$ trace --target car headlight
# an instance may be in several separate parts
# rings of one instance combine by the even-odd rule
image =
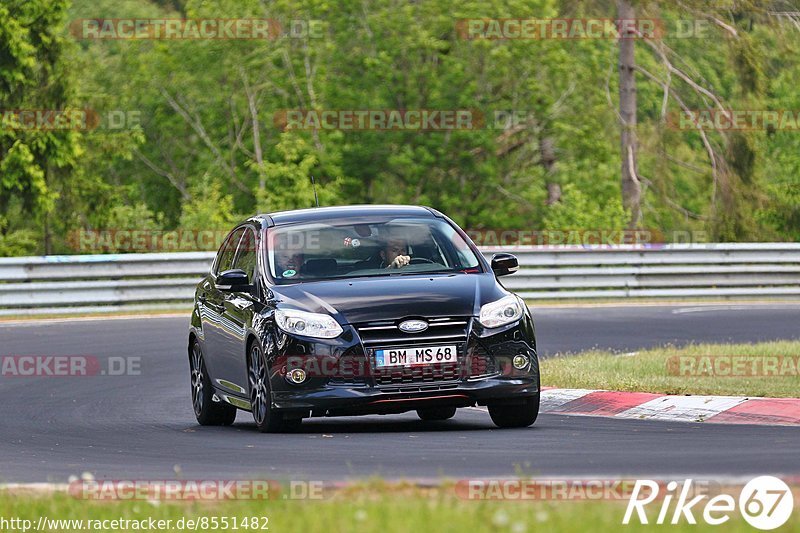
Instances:
[[[483,305],[480,310],[479,321],[484,327],[490,328],[494,328],[506,325],[519,320],[523,314],[523,310],[522,305],[517,297],[512,294],[494,302]]]
[[[328,315],[288,309],[277,309],[275,315],[276,321],[279,328],[288,333],[305,336],[319,338],[334,338],[341,334],[343,330],[339,323],[332,317]]]

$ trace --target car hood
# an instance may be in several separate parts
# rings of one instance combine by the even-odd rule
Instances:
[[[322,281],[273,287],[279,306],[334,315],[340,323],[357,323],[382,320],[395,320],[411,316],[434,317],[457,316],[476,316],[482,304],[496,300],[508,294],[498,283],[492,274],[460,274],[414,275]]]

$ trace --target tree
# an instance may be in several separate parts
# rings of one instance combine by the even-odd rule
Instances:
[[[629,227],[634,229],[641,223],[641,184],[638,172],[637,113],[636,73],[635,50],[635,40],[638,36],[634,34],[633,29],[625,29],[620,32],[619,45],[619,98],[620,148],[622,204],[630,214]],[[617,0],[617,21],[622,24],[626,21],[636,21],[636,13],[631,0]]]
[[[69,175],[82,151],[79,135],[75,130],[42,128],[14,112],[25,110],[36,113],[56,113],[70,109],[72,92],[71,78],[64,58],[70,45],[61,35],[67,8],[67,0],[11,0],[0,5],[0,109],[3,113],[0,135],[0,208],[0,228],[5,240],[12,239],[8,234],[18,230],[31,231],[15,227],[18,221],[6,218],[9,213],[32,215],[39,223],[46,254],[52,250],[51,233],[51,221],[57,200]]]
[[[774,12],[791,10],[788,3],[623,0],[582,2],[571,0],[439,0],[331,3],[324,0],[74,0],[65,16],[66,0],[8,0],[0,6],[0,109],[91,108],[101,113],[137,111],[141,124],[114,131],[36,131],[12,125],[0,129],[0,254],[69,252],[65,236],[77,229],[112,229],[112,224],[171,231],[178,228],[215,229],[256,211],[308,207],[315,202],[309,176],[315,176],[321,204],[422,203],[441,209],[469,229],[618,229],[621,213],[631,213],[625,225],[656,230],[706,230],[714,239],[799,238],[800,142],[793,131],[720,131],[712,127],[676,131],[668,119],[685,110],[795,109],[800,38],[795,19]],[[273,18],[282,22],[322,20],[323,35],[286,35],[274,40],[69,41],[64,38],[67,19],[96,18]],[[459,19],[516,19],[659,18],[670,31],[680,19],[706,22],[707,36],[640,35],[627,24],[625,39],[465,39],[458,31]],[[473,130],[413,131],[283,130],[273,119],[286,110],[355,110],[360,109],[474,110],[486,124]]]

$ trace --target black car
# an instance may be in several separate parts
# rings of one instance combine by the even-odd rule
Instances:
[[[496,254],[489,263],[455,222],[433,209],[413,206],[346,206],[289,211],[252,217],[235,228],[221,246],[208,276],[197,286],[189,336],[189,354],[194,412],[201,425],[231,425],[238,409],[251,411],[260,431],[278,431],[299,426],[304,417],[400,413],[415,409],[422,420],[444,420],[453,417],[457,408],[485,404],[494,423],[501,427],[527,427],[536,420],[539,408],[539,369],[532,317],[522,299],[503,288],[496,278],[515,272],[519,263],[511,254]]]

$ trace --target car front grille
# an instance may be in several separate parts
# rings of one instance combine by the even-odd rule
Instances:
[[[417,333],[406,333],[400,330],[398,326],[404,320],[392,321],[379,321],[363,323],[355,325],[363,344],[371,367],[375,385],[381,387],[453,382],[461,379],[464,366],[469,317],[439,317],[425,319],[429,326],[427,330]],[[458,361],[454,363],[438,363],[427,365],[395,367],[378,369],[375,365],[375,350],[382,349],[446,345],[447,344],[455,345],[458,352]]]
[[[379,386],[386,385],[393,385],[446,382],[460,380],[461,366],[460,362],[456,363],[446,363],[415,366],[397,367],[381,369],[375,369],[375,384]]]
[[[465,342],[469,317],[443,317],[439,318],[426,319],[429,325],[428,329],[419,333],[406,333],[400,330],[398,326],[404,320],[394,321],[383,321],[369,322],[356,325],[357,330],[365,347],[410,346],[416,346]]]

